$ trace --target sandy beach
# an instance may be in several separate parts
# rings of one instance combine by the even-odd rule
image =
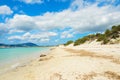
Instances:
[[[83,45],[74,47],[72,46],[65,47],[63,46],[56,47],[50,50],[49,54],[42,56],[36,59],[31,61],[27,64],[16,68],[1,75],[0,76],[0,80],[120,80],[120,45],[85,45],[85,44]]]

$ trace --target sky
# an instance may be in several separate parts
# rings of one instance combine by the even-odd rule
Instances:
[[[73,40],[73,41],[86,35],[91,34],[98,32],[103,33],[106,29],[110,29],[113,25],[119,25],[120,23],[120,0],[0,0],[0,43],[10,44],[14,44],[30,42],[35,43],[39,45],[56,45],[64,43],[68,41],[69,40]]]

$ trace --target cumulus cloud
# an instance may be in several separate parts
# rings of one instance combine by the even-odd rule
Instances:
[[[22,36],[12,36],[7,39],[9,40],[21,40],[24,39],[20,37]]]
[[[0,5],[0,15],[9,15],[13,13],[14,12],[10,9],[11,8],[6,5],[2,5],[1,7]]]
[[[75,33],[74,33],[72,29],[71,29],[67,31],[63,31],[61,34],[61,38],[72,38]]]
[[[49,41],[51,37],[57,36],[58,34],[54,32],[44,32],[33,34],[29,33],[31,32],[26,32],[26,33],[21,36],[22,35],[17,36],[19,35],[11,36],[7,39],[10,40],[21,40],[26,41],[24,40],[34,41],[37,42],[35,41],[41,42],[45,42]]]
[[[8,33],[10,34],[15,33],[21,33],[25,31],[20,30],[12,29],[11,30],[10,29]]]
[[[28,4],[37,4],[35,3],[40,4],[44,2],[41,0],[19,0],[21,1]]]
[[[92,3],[87,0],[74,0],[69,9],[64,10],[60,12],[49,12],[42,14],[44,15],[32,16],[16,14],[13,18],[7,20],[6,23],[4,23],[0,24],[1,25],[7,25],[5,26],[9,27],[9,32],[21,32],[21,31],[25,32],[27,33],[23,35],[21,36],[12,36],[7,39],[11,40],[16,39],[27,40],[25,39],[30,40],[28,39],[32,40],[45,41],[43,40],[49,41],[51,36],[57,36],[57,33],[49,32],[51,30],[59,29],[63,29],[67,27],[70,27],[73,31],[78,32],[99,32],[97,31],[101,32],[106,29],[111,27],[112,25],[116,25],[120,23],[120,5],[115,6],[113,5],[112,4],[115,3],[116,0],[112,0],[112,2],[110,3],[110,0],[107,0],[107,4],[109,3],[111,4],[107,5],[105,5],[99,6],[100,3],[102,3],[101,0],[97,0],[93,3]],[[74,34],[73,34],[71,30],[71,32],[63,31],[65,32],[62,32],[60,37],[63,38],[68,38],[73,37]],[[29,34],[26,32],[29,32],[32,30],[45,31],[45,33],[41,32],[43,33],[32,34],[30,33]],[[102,0],[104,1],[106,0]]]
[[[101,6],[112,5],[113,6],[117,4],[115,3],[119,3],[119,0],[93,0],[95,1],[87,0],[74,0],[70,7],[70,8],[74,10],[78,9],[76,10],[80,9],[90,6],[94,4],[96,4],[100,7]]]
[[[86,1],[82,0],[74,0],[72,4],[71,3],[70,7],[72,10],[76,10],[84,8],[91,4],[92,3],[87,0]]]
[[[48,38],[44,39],[41,39],[40,42],[49,42],[50,39]]]
[[[0,35],[1,35],[8,32],[9,30],[6,26],[6,24],[2,23],[0,23]]]
[[[61,38],[70,38],[74,36],[71,34],[69,34],[65,32],[63,32],[61,36]]]
[[[32,17],[25,15],[16,15],[11,19],[9,19],[8,23],[7,21],[7,25],[12,29],[16,29],[25,31],[29,31],[36,28],[36,26],[35,22]]]
[[[96,4],[94,4],[79,10],[73,11],[70,9],[69,9],[59,12],[52,13],[48,12],[43,15],[35,16],[31,17],[33,16],[23,15],[15,15],[12,19],[8,20],[7,24],[12,28],[21,30],[25,31],[29,31],[34,29],[43,30],[62,29],[63,29],[67,27],[70,27],[76,31],[80,32],[93,31],[93,32],[98,31],[102,31],[106,29],[106,28],[110,28],[110,26],[114,25],[119,24],[120,20],[120,6],[113,6],[109,5],[109,6],[98,7],[98,5]]]

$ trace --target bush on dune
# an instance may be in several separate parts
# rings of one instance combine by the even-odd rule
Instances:
[[[103,40],[103,43],[101,44],[107,44],[110,40],[109,39],[105,37]]]
[[[92,41],[96,39],[98,40],[96,41],[101,41],[103,45],[104,44],[105,44],[109,43],[110,39],[115,39],[119,37],[120,35],[120,25],[116,26],[112,26],[111,30],[109,29],[106,30],[103,34],[99,33],[93,34],[88,35],[82,38],[77,39],[74,43],[74,47],[75,46],[85,43],[87,41]],[[73,41],[69,41],[65,44],[63,45],[68,45],[72,43],[73,43]]]
[[[111,34],[111,38],[117,39],[115,38],[119,37],[120,27],[120,25],[116,26],[112,26]]]
[[[74,42],[71,40],[69,41],[68,42],[64,44],[66,46]]]
[[[84,37],[82,38],[81,38],[77,40],[74,42],[74,46],[82,44],[89,40],[89,38],[88,37]]]
[[[103,41],[105,37],[105,36],[106,35],[102,34],[98,36],[97,41]]]
[[[104,34],[106,35],[104,36],[110,37],[111,33],[112,32],[108,29],[107,29]]]

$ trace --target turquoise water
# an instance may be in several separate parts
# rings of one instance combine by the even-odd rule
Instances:
[[[11,65],[18,63],[17,64],[24,60],[34,58],[32,57],[37,57],[38,56],[43,52],[49,50],[49,47],[22,47],[18,48],[0,48],[0,68],[4,66],[10,64],[8,65],[12,64]]]

